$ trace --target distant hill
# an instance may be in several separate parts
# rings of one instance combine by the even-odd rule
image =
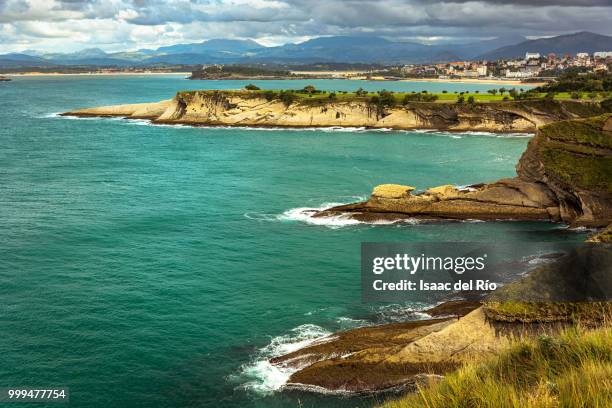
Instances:
[[[35,56],[28,55],[19,53],[11,53],[0,55],[0,67],[5,68],[33,67],[51,66],[55,64],[49,62],[42,58]]]
[[[239,55],[246,52],[266,48],[258,43],[252,40],[211,39],[200,43],[184,44],[180,44],[169,46],[161,47],[156,50],[156,54],[199,54],[216,53],[237,54]]]
[[[302,63],[323,62],[362,63],[413,63],[444,60],[450,57],[457,58],[452,52],[423,44],[407,42],[395,42],[379,37],[343,36],[321,37],[296,44],[287,44],[276,47],[271,47],[260,50],[254,55],[250,56],[250,60],[254,62],[262,62],[271,61],[279,63]]]
[[[381,65],[442,62],[455,60],[512,58],[524,56],[526,52],[554,53],[558,54],[612,50],[612,37],[586,32],[528,41],[524,37],[516,35],[462,44],[446,44],[430,45],[413,42],[403,42],[375,36],[335,36],[314,38],[297,44],[290,43],[274,47],[266,47],[252,40],[214,39],[197,43],[179,44],[152,49],[108,53],[98,48],[92,48],[70,53],[42,53],[35,51],[0,55],[0,68],[66,66],[140,66],[217,64],[269,64],[298,65],[318,63],[329,64],[335,63],[346,64],[364,63]]]
[[[485,53],[481,54],[480,59],[494,60],[514,58],[523,56],[528,52],[538,52],[542,54],[554,53],[558,55],[570,54],[574,55],[580,52],[586,52],[591,53],[599,51],[607,51],[612,50],[612,37],[588,32],[579,32],[573,34],[563,35],[555,37],[525,41],[515,45],[507,46]]]

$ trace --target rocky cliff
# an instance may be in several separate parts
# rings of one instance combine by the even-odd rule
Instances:
[[[517,177],[458,189],[450,185],[431,188],[415,195],[410,192],[414,187],[398,185],[383,185],[375,188],[370,199],[365,202],[336,207],[317,213],[315,217],[344,214],[363,221],[375,221],[381,219],[401,220],[407,218],[431,220],[450,219],[511,220],[545,220],[592,227],[604,227],[612,222],[612,115],[606,114],[597,117],[552,123],[539,128],[517,165]]]
[[[263,92],[235,91],[181,91],[171,100],[148,104],[121,105],[75,110],[64,114],[76,116],[118,116],[150,119],[158,123],[202,125],[245,126],[284,126],[291,127],[334,126],[409,129],[440,129],[454,131],[476,130],[498,132],[533,132],[538,127],[551,122],[600,114],[604,112],[599,104],[586,102],[532,100],[528,101],[512,101],[481,104],[429,103],[415,102],[400,106],[383,108],[373,105],[367,97],[338,98],[333,100],[302,97],[293,101],[281,100],[277,94],[267,94]]]

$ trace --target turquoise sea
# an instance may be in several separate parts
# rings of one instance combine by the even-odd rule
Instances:
[[[362,304],[360,298],[360,242],[536,240],[541,241],[578,241],[585,234],[546,223],[461,223],[377,225],[352,224],[339,218],[309,224],[300,210],[365,198],[374,185],[386,182],[409,184],[419,188],[448,183],[462,185],[514,175],[514,165],[530,139],[524,135],[456,134],[433,132],[243,129],[154,126],[145,121],[61,118],[56,113],[80,107],[161,100],[172,97],[178,89],[239,88],[247,81],[187,81],[179,76],[31,77],[0,84],[0,387],[69,386],[72,407],[351,407],[372,405],[368,399],[345,399],[276,391],[288,374],[269,366],[265,360],[329,332],[361,325],[418,318],[414,311],[433,303],[427,297],[398,305]],[[313,81],[255,81],[264,88],[300,88],[309,83],[323,89],[448,90],[488,90],[490,85],[443,84],[317,80]]]

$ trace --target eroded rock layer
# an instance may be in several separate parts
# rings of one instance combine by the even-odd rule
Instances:
[[[599,104],[586,102],[532,100],[528,101],[512,101],[472,105],[449,103],[415,103],[389,108],[381,108],[372,104],[367,97],[347,99],[327,100],[303,98],[288,104],[277,98],[267,99],[263,93],[243,91],[187,91],[179,93],[171,100],[147,104],[119,105],[77,110],[65,113],[65,115],[85,116],[118,116],[151,119],[155,122],[198,125],[249,126],[282,126],[293,127],[334,126],[409,129],[439,129],[457,131],[532,132],[539,126],[556,121],[595,115],[603,113]]]
[[[529,144],[517,166],[517,177],[499,180],[492,183],[474,185],[461,190],[449,185],[431,188],[415,195],[411,194],[413,187],[397,185],[385,185],[375,188],[368,201],[331,208],[317,213],[314,217],[323,217],[342,213],[363,221],[413,218],[430,220],[451,219],[508,220],[545,220],[592,227],[604,227],[612,222],[612,115],[606,114],[591,118],[557,122],[543,126]]]

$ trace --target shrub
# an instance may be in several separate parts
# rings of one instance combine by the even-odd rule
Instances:
[[[248,90],[252,91],[259,90],[261,89],[257,86],[253,84],[249,84],[245,86],[245,89]]]
[[[263,93],[264,98],[268,101],[272,101],[275,97],[276,96],[274,92],[269,90]]]
[[[465,98],[462,93],[457,99],[457,104],[463,104],[465,102]]]
[[[304,87],[302,91],[306,93],[310,96],[312,96],[313,93],[316,93],[317,90],[316,89],[313,85],[308,85]]]
[[[281,91],[279,95],[279,98],[283,104],[287,107],[289,107],[297,98],[297,97],[293,91]]]
[[[474,105],[475,104],[475,100],[474,96],[469,96],[467,100],[467,103],[471,105]]]
[[[364,89],[360,87],[360,88],[355,91],[355,94],[358,96],[366,96],[368,92],[364,90]]]
[[[572,99],[581,99],[582,97],[582,93],[578,92],[572,92],[570,96],[571,96]]]
[[[394,96],[392,92],[383,89],[383,90],[379,92],[379,102],[382,106],[383,107],[392,107],[395,105],[396,101]]]

